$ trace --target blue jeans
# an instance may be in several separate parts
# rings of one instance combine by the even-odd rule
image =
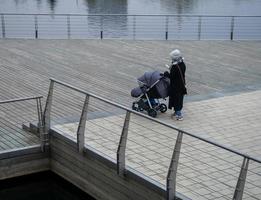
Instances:
[[[181,111],[175,111],[175,115],[179,116],[183,116],[182,115]]]

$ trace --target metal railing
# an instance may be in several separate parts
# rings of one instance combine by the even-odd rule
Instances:
[[[46,133],[50,129],[51,113],[53,97],[54,85],[56,84],[61,86],[67,88],[85,95],[85,100],[83,106],[79,124],[78,123],[77,136],[77,145],[79,153],[83,152],[85,144],[85,129],[87,117],[89,102],[90,98],[95,99],[124,110],[126,114],[122,130],[117,152],[117,171],[120,176],[125,176],[126,172],[126,167],[125,163],[126,159],[126,144],[128,140],[129,125],[130,121],[130,116],[133,115],[139,116],[143,118],[172,129],[174,131],[178,132],[178,134],[169,167],[166,181],[166,185],[167,199],[172,200],[175,198],[176,190],[178,165],[181,152],[182,140],[183,136],[188,136],[197,140],[213,146],[222,150],[223,151],[227,151],[233,154],[233,155],[237,155],[244,159],[243,161],[236,185],[234,191],[233,200],[241,200],[243,196],[244,192],[244,188],[249,165],[249,161],[254,161],[257,165],[261,164],[261,160],[250,156],[218,143],[191,133],[187,132],[169,124],[167,124],[161,121],[130,109],[126,107],[103,98],[96,95],[82,90],[78,88],[63,82],[54,79],[50,79],[50,85],[44,113],[44,124]]]
[[[135,15],[113,14],[86,15],[78,14],[22,14],[0,13],[1,20],[0,28],[1,38],[36,38],[64,39],[91,38],[102,39],[106,38],[110,39],[114,38],[125,39],[146,39],[169,40],[209,40],[213,39],[228,40],[261,40],[261,16],[226,16],[204,15]]]
[[[43,124],[43,119],[42,106],[41,99],[44,97],[40,96],[32,96],[34,97],[30,97],[20,98],[12,99],[8,100],[0,101],[0,105],[3,104],[9,104],[18,102],[22,102],[35,100],[36,101],[36,105],[37,113],[39,133],[41,141],[41,148],[43,152],[45,147],[46,143],[47,140],[44,139]],[[17,121],[16,119],[12,119],[13,121]],[[19,115],[17,112],[16,115]],[[24,122],[25,121],[21,122],[24,123]],[[10,112],[12,111],[7,111]]]

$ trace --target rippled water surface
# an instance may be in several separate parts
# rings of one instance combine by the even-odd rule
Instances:
[[[3,13],[56,13],[90,14],[128,14],[201,14],[224,15],[261,15],[261,0],[0,0],[0,12]]]

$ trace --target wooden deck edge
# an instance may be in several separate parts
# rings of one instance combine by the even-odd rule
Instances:
[[[1,151],[0,154],[0,162],[3,159],[7,159],[20,156],[26,155],[30,154],[41,153],[41,146],[39,143],[38,145],[34,145],[25,147],[18,148],[7,150]]]
[[[50,170],[50,166],[49,151],[43,152],[41,152],[40,147],[37,145],[29,147],[14,149],[0,153],[1,158],[0,159],[0,180],[2,180],[30,174]]]

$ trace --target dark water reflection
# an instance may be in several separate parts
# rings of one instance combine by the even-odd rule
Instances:
[[[49,3],[49,7],[51,12],[54,13],[57,2],[57,0],[48,0],[47,2]],[[40,2],[40,0],[36,0],[39,2]]]
[[[8,180],[0,181],[0,199],[3,200],[96,200],[60,177],[50,172],[44,172],[37,174],[21,177],[15,178]]]
[[[86,7],[88,10],[88,14],[119,14],[117,13],[123,14],[127,14],[128,12],[127,7],[128,1],[126,0],[112,0],[114,1],[108,0],[85,0]]]
[[[110,34],[110,38],[118,38],[118,37],[122,38],[126,35],[128,23],[127,20],[127,16],[121,16],[109,17],[105,16],[101,18],[102,17],[98,17],[88,16],[87,19],[88,26],[88,30],[92,30],[87,32],[89,36],[90,34],[90,37],[100,37],[100,31],[104,31],[104,37],[105,37]],[[106,13],[107,14],[123,13],[125,14],[128,12],[127,7],[128,1],[126,0],[115,0],[111,1],[105,0],[85,0],[86,6],[88,10],[88,14]]]

